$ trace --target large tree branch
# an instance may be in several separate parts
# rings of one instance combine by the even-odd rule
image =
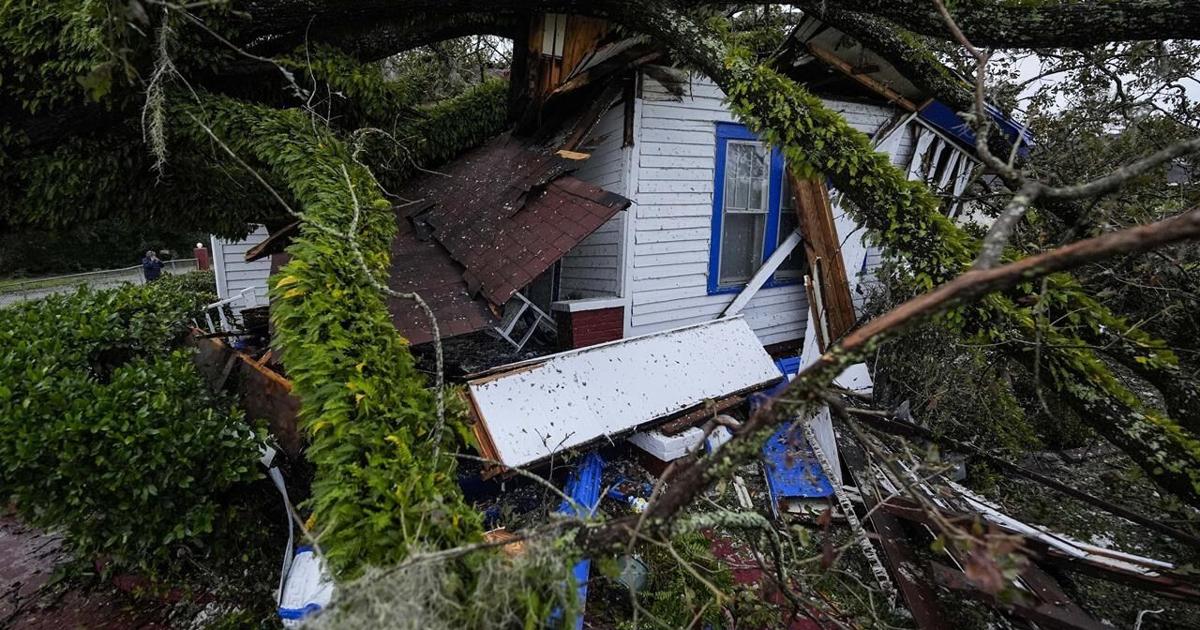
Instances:
[[[1200,39],[1200,4],[1191,0],[1081,0],[1030,2],[1006,0],[958,0],[951,10],[956,21],[967,37],[980,46],[1008,48],[1082,48],[1110,42],[1175,39]],[[950,34],[932,2],[928,0],[823,0],[825,5],[888,18],[914,32],[943,39],[950,39]]]
[[[910,327],[958,305],[975,301],[986,295],[1012,288],[1031,279],[1071,269],[1117,255],[1141,253],[1181,241],[1200,238],[1200,208],[1178,217],[1077,242],[1049,252],[990,269],[969,271],[932,291],[912,299],[853,331],[811,366],[804,370],[773,400],[754,414],[735,432],[734,438],[723,447],[719,457],[690,457],[670,480],[669,488],[648,507],[646,522],[660,526],[667,523],[711,484],[729,473],[742,463],[756,457],[762,445],[779,424],[789,421],[808,404],[817,400],[840,371],[887,339]],[[621,523],[607,529],[587,535],[594,544],[612,543],[620,540],[629,524]],[[1200,484],[1200,469],[1184,473]]]
[[[952,8],[955,18],[967,36],[980,45],[1015,48],[1084,47],[1114,41],[1177,39],[1200,39],[1200,4],[1189,0],[1088,0],[1029,2],[1006,0],[961,0]],[[280,2],[257,1],[248,3],[245,9],[255,21],[270,29],[301,29],[313,18],[331,24],[361,23],[381,17],[392,18],[414,12],[427,11],[446,15],[481,11],[479,0],[391,0],[333,1],[289,0]],[[927,0],[821,0],[825,7],[884,17],[915,32],[948,40],[950,35],[932,3]],[[488,10],[500,11],[567,12],[590,14],[605,12],[604,3],[579,0],[496,0],[486,4]],[[724,5],[717,1],[673,0],[671,8],[684,9],[701,5]]]

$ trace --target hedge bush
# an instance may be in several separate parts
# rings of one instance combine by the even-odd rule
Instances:
[[[221,511],[221,495],[235,484],[258,477],[255,465],[260,439],[230,402],[212,394],[193,364],[191,350],[181,347],[188,323],[202,305],[213,299],[211,273],[166,277],[152,284],[99,291],[85,290],[0,309],[0,492],[13,501],[23,518],[39,526],[59,530],[81,558],[108,557],[114,567],[156,573],[167,567],[180,545],[203,545]]]

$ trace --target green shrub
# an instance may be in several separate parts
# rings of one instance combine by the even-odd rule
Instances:
[[[62,531],[68,543],[84,558],[100,555],[110,558],[114,566],[156,573],[167,567],[179,545],[199,545],[213,531],[222,495],[236,483],[258,477],[255,467],[259,440],[237,410],[211,392],[193,365],[191,351],[180,347],[189,320],[211,297],[211,274],[189,274],[146,285],[99,291],[82,290],[0,310],[0,492],[13,500],[24,518],[37,525]]]

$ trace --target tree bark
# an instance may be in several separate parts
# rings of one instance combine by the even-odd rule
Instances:
[[[847,209],[861,226],[883,236],[883,244],[898,254],[917,280],[937,284],[951,281],[974,258],[970,239],[937,211],[938,202],[925,187],[908,181],[886,157],[873,152],[867,139],[793,82],[772,71],[730,55],[720,37],[700,27],[686,17],[665,7],[626,15],[630,26],[657,37],[723,88],[740,118],[763,137],[782,148],[789,159],[800,158],[817,167],[853,202]],[[1126,451],[1156,482],[1192,505],[1200,505],[1200,444],[1170,419],[1146,413],[1136,398],[1121,386],[1092,351],[1049,345],[1042,348],[1042,358],[1056,366],[1055,386],[1094,428]],[[1004,297],[984,309],[979,325],[1020,331],[1033,339],[1032,317]],[[1028,362],[1024,347],[1002,346],[1013,360]]]
[[[970,271],[928,293],[912,299],[855,330],[792,381],[783,391],[740,426],[716,457],[690,457],[678,472],[670,477],[668,489],[649,506],[645,520],[653,527],[662,527],[710,485],[760,453],[762,445],[780,424],[791,420],[804,405],[818,399],[835,376],[857,358],[870,353],[881,341],[959,304],[968,303],[1038,277],[1088,264],[1112,256],[1148,251],[1177,241],[1200,238],[1200,208],[1175,218],[1074,243],[1052,251],[998,267]],[[1093,398],[1088,390],[1068,392],[1068,396],[1079,396],[1078,406],[1089,412],[1100,414],[1115,431],[1107,431],[1119,446],[1128,443],[1135,456],[1164,469],[1153,478],[1193,505],[1200,504],[1200,468],[1189,464],[1174,444],[1147,438],[1143,428],[1129,419],[1142,416],[1139,410]],[[593,544],[601,545],[619,542],[629,531],[628,521],[586,535]]]
[[[1003,0],[957,0],[950,9],[952,17],[967,37],[977,46],[1009,48],[1083,48],[1111,42],[1128,41],[1200,38],[1200,4],[1189,0],[1091,0],[1014,2]],[[854,12],[884,17],[912,31],[928,36],[949,40],[951,35],[932,2],[925,0],[822,0],[826,5]]]

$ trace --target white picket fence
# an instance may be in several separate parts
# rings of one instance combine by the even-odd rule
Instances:
[[[145,282],[141,265],[129,267],[36,279],[0,286],[0,306],[6,305],[26,300],[37,299],[57,293],[71,291],[81,286],[88,286],[92,288],[106,288],[118,286],[125,283],[143,284]],[[193,258],[164,261],[163,273],[184,273],[197,269],[197,260]]]

